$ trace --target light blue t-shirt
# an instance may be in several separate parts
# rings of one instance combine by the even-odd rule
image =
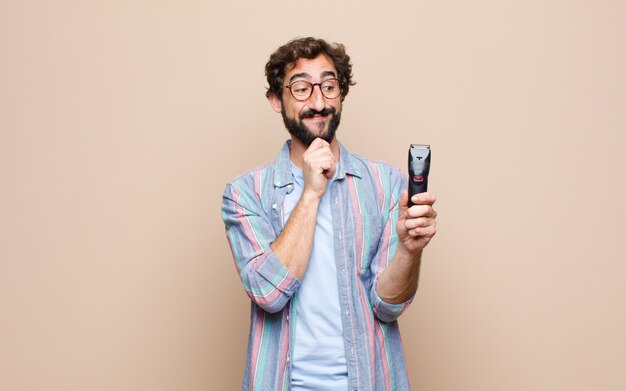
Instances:
[[[312,390],[341,391],[348,391],[348,378],[340,310],[331,213],[329,189],[334,183],[330,180],[319,206],[311,257],[303,280],[295,296],[295,306],[296,320],[292,364],[292,372],[291,387],[292,391]],[[294,178],[294,189],[286,196],[283,207],[285,223],[301,196],[304,184],[303,171],[292,164],[292,170]]]

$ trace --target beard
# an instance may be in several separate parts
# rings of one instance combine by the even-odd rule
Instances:
[[[341,113],[336,113],[336,109],[332,107],[326,108],[321,111],[309,110],[300,114],[298,119],[288,118],[284,110],[281,112],[285,126],[291,135],[305,146],[307,149],[315,139],[319,137],[329,143],[334,139],[336,131],[340,123]],[[312,117],[316,115],[322,115],[324,116],[331,115],[327,131],[318,135],[314,133],[304,124],[303,119]]]

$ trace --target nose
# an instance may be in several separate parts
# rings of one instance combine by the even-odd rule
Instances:
[[[313,90],[311,95],[309,99],[309,107],[312,109],[319,111],[323,110],[325,106],[325,98],[322,93],[321,90],[321,85],[318,84],[313,86]]]

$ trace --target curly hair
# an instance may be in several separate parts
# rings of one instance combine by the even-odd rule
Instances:
[[[278,48],[271,56],[265,67],[265,73],[269,86],[265,95],[274,94],[282,100],[283,85],[286,69],[290,65],[295,64],[300,58],[311,59],[315,58],[320,54],[325,54],[333,63],[338,73],[337,77],[340,83],[341,89],[341,99],[343,100],[348,93],[350,86],[357,84],[352,79],[352,65],[343,45],[338,43],[334,43],[330,44],[324,40],[311,37],[297,38]]]

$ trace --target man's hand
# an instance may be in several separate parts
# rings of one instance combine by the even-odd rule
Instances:
[[[326,190],[328,180],[334,176],[336,166],[336,162],[329,143],[320,138],[316,138],[307,149],[303,155],[303,163],[304,185],[303,195],[308,194],[313,195],[320,199],[322,198]]]
[[[304,188],[302,196],[293,210],[283,230],[272,244],[271,248],[279,259],[299,280],[303,279],[307,269],[312,250],[312,246],[320,201],[326,191],[328,180],[334,176],[335,170],[335,158],[328,143],[317,137],[304,153],[302,166],[304,177]]]
[[[428,193],[421,193],[413,196],[412,201],[414,205],[408,208],[408,192],[406,189],[402,194],[399,203],[400,211],[397,226],[397,230],[399,241],[399,246],[409,254],[413,256],[420,254],[436,233],[436,219],[437,213],[432,207],[436,200],[435,195]]]
[[[379,278],[376,289],[381,298],[388,303],[395,304],[403,303],[410,299],[416,292],[418,283],[422,252],[436,232],[436,212],[432,206],[435,202],[435,196],[429,193],[421,193],[413,196],[412,201],[414,205],[408,208],[408,191],[404,190],[399,201],[399,216],[397,224],[398,246],[394,258],[388,267],[384,270]]]

